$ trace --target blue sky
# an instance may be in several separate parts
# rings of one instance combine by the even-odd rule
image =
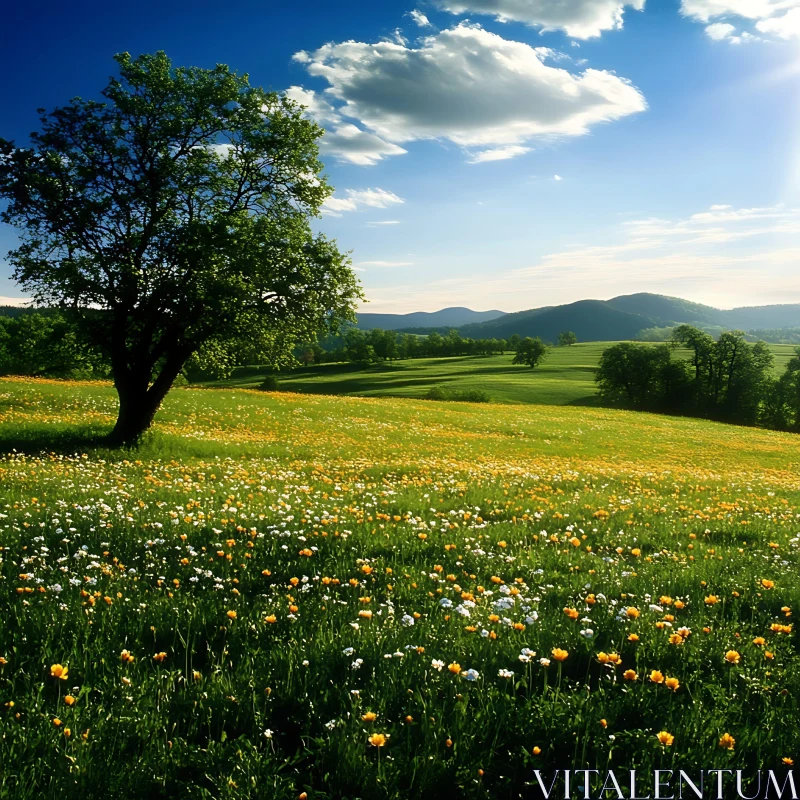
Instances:
[[[800,0],[467,0],[298,2],[277,1],[179,4],[167,0],[130,4],[33,2],[6,8],[6,30],[16,33],[0,53],[0,135],[24,143],[37,124],[36,107],[50,108],[76,95],[95,97],[113,71],[113,53],[166,51],[176,64],[206,66],[223,61],[266,88],[290,92],[326,129],[323,160],[336,192],[317,225],[350,251],[370,302],[363,310],[401,313],[456,305],[508,311],[639,291],[655,291],[724,307],[800,300]],[[21,298],[7,266],[0,261],[0,297]],[[15,244],[12,228],[0,228],[0,255]]]

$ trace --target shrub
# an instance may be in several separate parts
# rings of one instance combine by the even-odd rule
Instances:
[[[425,399],[441,401],[469,402],[476,403],[485,403],[492,402],[489,394],[484,391],[475,389],[461,390],[454,390],[439,386],[436,386],[431,388],[425,396]]]
[[[276,376],[272,375],[267,375],[262,382],[258,388],[262,391],[279,391],[279,382]]]

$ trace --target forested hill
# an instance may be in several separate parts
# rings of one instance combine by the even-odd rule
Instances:
[[[357,327],[365,330],[377,328],[385,330],[395,330],[413,328],[436,328],[443,327],[450,328],[490,321],[505,316],[504,312],[495,310],[482,312],[478,312],[462,307],[450,307],[434,312],[417,312],[406,314],[393,314],[359,313]]]
[[[538,336],[545,340],[555,341],[559,333],[566,330],[572,330],[580,341],[622,340],[635,338],[640,331],[655,325],[652,320],[641,315],[617,310],[604,301],[584,300],[571,304],[509,314],[496,320],[476,325],[469,325],[459,328],[462,336],[473,338],[500,338],[507,339],[514,334],[522,336]]]
[[[584,300],[564,305],[544,307],[500,316],[486,321],[475,321],[461,325],[431,324],[402,326],[396,329],[424,333],[449,327],[458,327],[462,336],[478,339],[495,338],[506,339],[515,334],[522,336],[538,336],[546,340],[555,341],[559,333],[571,329],[581,341],[601,341],[635,339],[644,330],[654,328],[666,328],[686,323],[716,332],[737,329],[748,331],[793,328],[800,326],[800,304],[747,307],[724,310],[676,298],[646,293],[618,296],[608,301]],[[411,318],[419,315],[404,315]]]

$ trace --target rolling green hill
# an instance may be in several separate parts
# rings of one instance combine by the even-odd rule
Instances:
[[[567,305],[545,308],[505,315],[499,319],[474,325],[463,326],[460,330],[463,336],[474,338],[508,338],[515,333],[521,336],[538,336],[547,341],[555,341],[559,333],[565,330],[573,330],[580,341],[600,341],[633,339],[643,329],[655,326],[657,321],[643,315],[617,310],[604,301],[584,300]]]
[[[755,328],[779,328],[800,326],[800,304],[771,305],[754,307],[741,307],[728,310],[723,310],[677,298],[646,293],[639,293],[613,298],[606,303],[617,310],[638,314],[659,320],[660,324],[683,323],[721,327],[727,329],[739,329],[748,331]]]
[[[386,396],[420,398],[436,385],[458,390],[478,389],[487,392],[493,402],[559,405],[593,405],[597,402],[594,374],[602,352],[614,342],[588,342],[569,347],[553,348],[545,362],[534,370],[511,364],[512,355],[417,359],[389,362],[365,368],[351,364],[328,364],[301,368],[280,376],[281,390],[300,393],[375,397]],[[241,388],[257,388],[264,376],[258,370],[243,368],[236,371],[232,379],[207,385]],[[776,372],[782,372],[796,349],[792,345],[773,345]]]
[[[388,330],[396,330],[420,327],[456,327],[488,321],[504,316],[504,312],[495,310],[482,312],[478,312],[462,307],[450,307],[434,312],[417,312],[402,314],[359,313],[357,327],[366,330],[377,328]]]
[[[722,326],[726,325],[726,315],[730,313],[708,306],[677,298],[647,293],[637,293],[617,297],[607,301],[607,305],[619,311],[641,315],[657,321],[661,324],[674,323],[690,323],[704,325]]]

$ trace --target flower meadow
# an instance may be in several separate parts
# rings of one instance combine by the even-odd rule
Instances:
[[[800,756],[800,660],[794,616],[800,606],[800,440],[792,435],[600,409],[453,404],[208,390],[174,390],[146,442],[136,450],[114,453],[91,442],[114,418],[113,392],[108,385],[2,380],[0,391],[0,797],[386,798],[483,798],[532,796],[536,769],[786,769]]]

